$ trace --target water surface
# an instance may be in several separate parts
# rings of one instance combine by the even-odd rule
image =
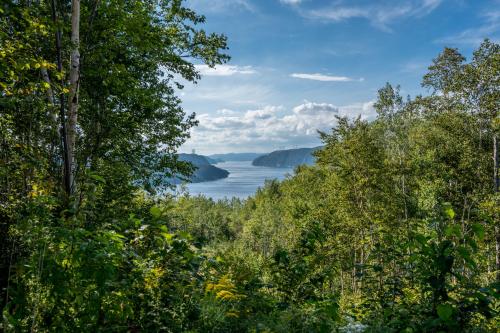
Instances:
[[[284,179],[287,174],[293,174],[293,168],[273,168],[256,166],[252,166],[251,161],[234,161],[230,162],[224,162],[216,164],[217,167],[224,169],[230,172],[229,177],[215,181],[187,184],[187,190],[192,195],[202,194],[213,199],[219,199],[235,197],[245,199],[249,196],[254,194],[258,188],[263,186],[266,179],[276,179],[280,180]]]

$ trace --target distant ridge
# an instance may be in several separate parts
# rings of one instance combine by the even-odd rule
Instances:
[[[206,156],[204,156],[209,163],[213,165],[219,163],[224,161],[220,159],[216,159]]]
[[[312,153],[317,150],[323,147],[315,147],[313,148],[300,148],[296,149],[280,150],[274,151],[266,155],[258,157],[253,160],[252,165],[257,166],[262,166],[280,168],[284,168],[295,167],[303,164],[310,165],[315,164],[315,159]]]
[[[213,166],[205,156],[194,154],[179,154],[179,160],[192,163],[196,169],[190,179],[191,182],[196,183],[216,180],[221,179],[228,177],[229,173],[228,171],[217,167]],[[175,182],[180,182],[176,178]]]
[[[218,162],[235,161],[252,161],[256,158],[263,155],[265,155],[261,153],[228,153],[224,154],[212,154],[207,157]]]

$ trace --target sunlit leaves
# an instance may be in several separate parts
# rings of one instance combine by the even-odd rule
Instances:
[[[444,203],[443,206],[443,212],[447,218],[451,219],[452,221],[455,216],[455,211],[453,209],[452,205],[449,203]]]
[[[442,320],[446,321],[450,319],[453,313],[453,308],[448,304],[439,304],[437,307],[437,312],[439,316]]]
[[[162,212],[160,207],[156,206],[152,206],[150,209],[150,213],[153,217],[157,219],[161,217]]]

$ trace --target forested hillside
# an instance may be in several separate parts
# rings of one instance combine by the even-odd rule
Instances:
[[[189,181],[194,183],[199,182],[211,181],[220,179],[225,178],[229,175],[228,171],[214,166],[211,164],[207,157],[201,155],[191,154],[179,154],[179,160],[185,162],[191,163],[194,168],[194,170],[188,178]],[[182,182],[182,179],[175,179],[175,183]]]
[[[389,84],[379,90],[375,106],[378,116],[373,122],[339,117],[337,127],[320,135],[325,146],[316,152],[316,164],[298,167],[293,176],[281,182],[271,180],[250,199],[215,201],[202,197],[164,197],[155,195],[166,184],[161,176],[193,172],[189,164],[179,160],[176,152],[196,123],[194,115],[186,115],[176,94],[179,75],[191,82],[200,78],[191,60],[212,66],[227,61],[225,36],[203,31],[204,18],[183,6],[183,1],[5,1],[0,8],[0,279],[1,331],[15,332],[498,332],[500,325],[500,204],[498,158],[500,91],[500,44],[485,40],[468,61],[455,49],[445,48],[430,65],[421,83],[429,90],[429,95],[403,99],[398,88]]]
[[[252,165],[257,166],[263,166],[281,168],[289,167],[293,168],[303,164],[308,165],[314,164],[315,160],[313,155],[320,147],[314,148],[302,148],[283,150],[274,151],[270,153],[256,158],[252,161]]]

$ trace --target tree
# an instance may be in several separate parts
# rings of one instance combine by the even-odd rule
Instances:
[[[56,315],[58,309],[76,309],[82,304],[80,315],[90,323],[111,324],[101,317],[113,313],[106,298],[117,292],[115,281],[130,262],[121,261],[129,253],[137,253],[139,249],[126,247],[121,233],[132,225],[139,229],[130,219],[135,212],[145,223],[149,218],[149,210],[136,209],[137,191],[144,185],[152,185],[165,174],[189,171],[189,166],[176,160],[176,151],[189,135],[189,130],[196,122],[194,115],[186,115],[177,94],[184,81],[196,82],[200,77],[193,64],[201,62],[213,66],[227,61],[225,35],[205,32],[201,27],[206,18],[187,8],[181,0],[143,1],[79,1],[75,0],[27,1],[6,0],[0,8],[0,129],[1,133],[0,174],[0,231],[2,247],[0,279],[5,326],[35,330],[50,326],[64,328],[82,329],[76,317],[63,318]],[[174,244],[173,262],[191,255],[184,251],[185,242],[181,241]],[[165,239],[164,230],[158,227],[144,237],[155,239],[154,246]],[[100,296],[97,301],[87,297],[86,291],[97,290]],[[181,272],[187,276],[193,271],[191,266]],[[44,322],[48,317],[59,321],[50,323]],[[78,289],[78,299],[70,300]],[[83,263],[88,266],[85,271],[79,269]],[[13,304],[26,304],[22,309]],[[91,279],[95,284],[84,286]]]

